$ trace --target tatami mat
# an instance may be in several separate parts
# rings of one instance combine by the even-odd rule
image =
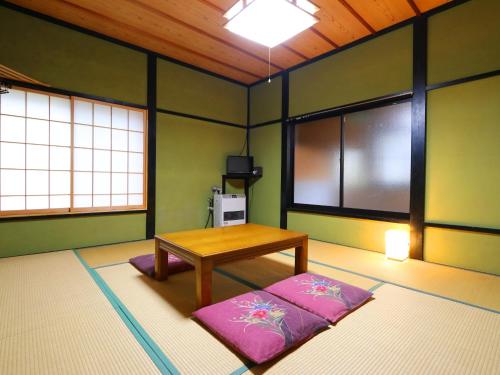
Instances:
[[[344,375],[369,374],[373,375],[400,374],[468,374],[473,375],[490,374],[498,374],[500,369],[500,315],[469,306],[387,284],[375,290],[375,299],[340,321],[337,325],[313,338],[298,349],[276,362],[252,369],[246,374],[302,374],[307,373]]]
[[[142,240],[138,241],[93,247],[82,249],[80,251],[81,256],[85,259],[86,263],[92,268],[111,264],[124,262],[133,257],[147,253],[154,253],[154,240]]]
[[[146,353],[138,343],[76,257],[70,250],[69,251],[0,259],[0,375],[37,374],[158,374],[159,372]]]

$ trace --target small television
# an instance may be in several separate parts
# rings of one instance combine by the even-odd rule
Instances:
[[[226,174],[251,174],[253,171],[253,157],[249,156],[228,156],[226,163]]]

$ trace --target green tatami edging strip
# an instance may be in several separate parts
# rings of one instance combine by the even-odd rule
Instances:
[[[95,270],[91,268],[81,256],[77,250],[72,250],[76,256],[106,297],[125,324],[162,374],[167,375],[181,375],[175,367],[158,346],[146,332],[125,306],[118,298]]]

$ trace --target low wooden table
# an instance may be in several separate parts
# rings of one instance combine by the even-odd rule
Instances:
[[[235,226],[215,228],[169,233],[155,236],[155,250],[156,254],[155,270],[156,280],[166,280],[168,276],[168,251],[195,266],[196,277],[196,299],[198,308],[211,304],[212,272],[213,268],[221,264],[255,257],[295,247],[295,274],[307,272],[308,250],[308,238],[307,234],[255,224],[245,224]]]

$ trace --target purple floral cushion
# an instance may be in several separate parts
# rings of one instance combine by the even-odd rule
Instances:
[[[131,258],[129,261],[137,270],[146,275],[150,277],[154,277],[155,273],[155,254],[147,254]],[[168,273],[173,274],[193,269],[194,267],[190,264],[170,253],[168,253]]]
[[[260,364],[275,357],[289,348],[296,346],[310,338],[319,330],[327,327],[329,323],[323,319],[264,291],[253,291],[210,306],[202,308],[192,314],[225,342],[237,351],[254,362]]]
[[[303,273],[276,283],[264,289],[269,292],[328,320],[333,323],[337,322],[339,319],[371,298],[372,293],[363,289],[348,284],[326,277],[310,273]]]

